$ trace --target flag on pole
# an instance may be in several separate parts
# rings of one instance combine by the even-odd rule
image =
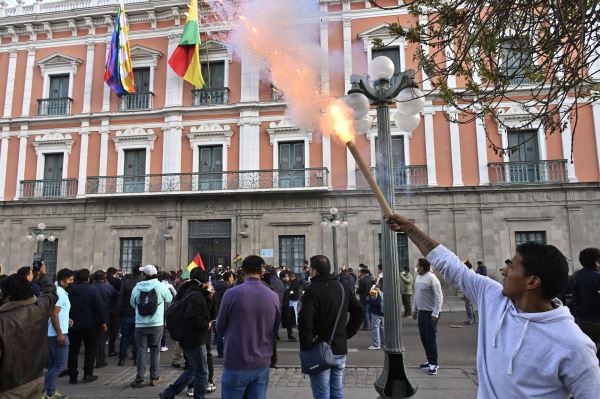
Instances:
[[[187,267],[182,273],[182,278],[186,279],[189,278],[190,272],[194,269],[198,267],[205,271],[206,270],[200,254],[201,253],[197,253],[193,260],[190,263]]]
[[[200,38],[198,22],[198,11],[197,0],[190,0],[186,23],[178,46],[173,52],[168,62],[175,73],[198,88],[204,87],[204,81],[201,70],[199,55]]]
[[[131,62],[130,48],[128,38],[128,27],[124,4],[124,0],[121,0],[116,15],[113,33],[110,45],[110,48],[106,62],[104,80],[118,96],[134,93],[136,92],[133,70]]]
[[[241,261],[242,259],[242,257],[238,254],[237,253],[234,259],[233,258],[233,263],[236,263]]]

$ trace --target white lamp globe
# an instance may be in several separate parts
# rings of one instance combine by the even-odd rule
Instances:
[[[398,112],[406,116],[418,114],[424,110],[425,100],[423,92],[417,88],[407,88],[402,90],[396,98],[397,104]]]
[[[368,117],[358,120],[354,120],[354,127],[357,134],[365,134],[371,129],[371,125],[372,125],[370,117],[366,116]]]
[[[339,227],[341,223],[340,220],[334,220],[332,223],[333,227]]]
[[[389,58],[385,56],[378,56],[369,63],[368,70],[369,75],[373,81],[385,80],[389,81],[394,74],[395,68],[393,61]]]
[[[417,128],[420,122],[420,118],[419,114],[416,114],[407,116],[400,113],[396,111],[395,118],[396,127],[402,131],[411,132]]]
[[[333,215],[337,215],[338,211],[338,209],[334,207],[333,206],[330,210],[330,214]]]
[[[343,98],[350,107],[351,107],[354,112],[354,119],[362,119],[367,116],[370,108],[370,104],[368,98],[363,94],[357,92],[353,92]]]
[[[323,220],[322,222],[321,220],[321,224],[320,222],[322,228],[326,228],[329,227],[329,223],[327,221]]]
[[[37,235],[36,238],[37,241],[44,241],[46,239],[45,235],[40,233],[40,234]]]
[[[26,240],[32,241],[35,237],[32,233],[28,233],[26,237],[28,239]]]
[[[53,242],[56,240],[56,237],[51,233],[48,238],[48,241]]]

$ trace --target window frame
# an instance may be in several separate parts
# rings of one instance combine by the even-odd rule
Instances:
[[[547,230],[532,230],[524,231],[520,230],[514,232],[515,244],[515,248],[522,244],[528,242],[534,242],[546,245],[547,243]],[[529,239],[533,235],[538,235],[539,233],[544,240],[539,240],[535,239],[533,240]],[[518,240],[519,235],[525,235],[527,239],[523,241],[524,240]]]
[[[128,272],[132,270],[135,265],[134,261],[134,246],[132,243],[131,250],[131,266],[128,268],[124,267],[123,256],[123,243],[126,241],[138,241],[142,244],[140,246],[135,248],[139,248],[140,252],[140,256],[139,263],[143,263],[143,237],[119,237],[119,266],[121,270]]]
[[[278,240],[278,258],[279,266],[283,266],[282,261],[283,261],[282,254],[284,253],[282,250],[283,239],[291,239],[292,251],[292,260],[297,259],[294,257],[295,251],[294,239],[302,238],[303,248],[303,253],[301,258],[298,258],[302,264],[298,265],[299,266],[286,264],[284,265],[297,274],[302,273],[303,263],[306,258],[306,235],[298,234],[282,234],[277,236]]]

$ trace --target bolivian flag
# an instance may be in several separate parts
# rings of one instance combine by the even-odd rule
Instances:
[[[177,48],[175,49],[168,62],[175,73],[198,88],[204,87],[204,80],[202,75],[199,57],[199,53],[200,39],[198,21],[198,11],[197,0],[190,0],[186,23]]]
[[[193,260],[191,262],[187,267],[182,273],[182,278],[186,279],[189,278],[190,272],[195,268],[199,267],[203,270],[206,270],[204,264],[200,255],[200,253],[197,253]]]

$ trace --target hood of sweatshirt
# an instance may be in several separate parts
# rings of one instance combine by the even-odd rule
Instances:
[[[519,318],[525,321],[522,330],[520,334],[520,338],[514,348],[513,347],[507,373],[512,376],[514,359],[522,348],[523,344],[528,332],[529,328],[532,323],[549,324],[556,323],[565,320],[574,320],[568,308],[562,305],[560,300],[554,298],[553,303],[554,309],[544,312],[530,313],[520,312],[514,305],[512,301],[509,301],[507,306],[503,312],[495,331],[492,347],[497,347],[497,341],[499,336],[502,332],[508,314],[516,318]]]
[[[147,280],[139,282],[137,285],[138,289],[141,291],[147,292],[154,289],[162,283],[157,279],[150,279],[152,280]]]

